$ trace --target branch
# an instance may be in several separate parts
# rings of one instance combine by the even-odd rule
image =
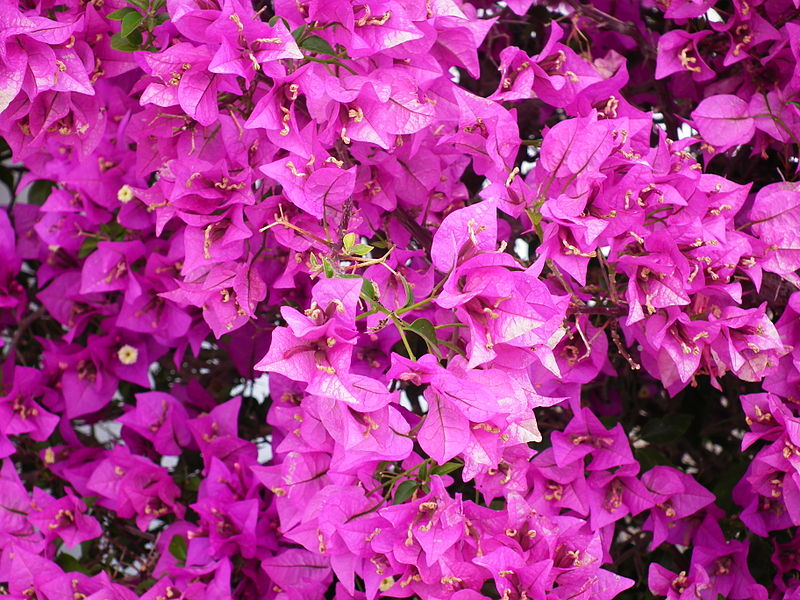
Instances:
[[[627,315],[627,310],[621,306],[602,306],[572,305],[567,308],[567,315],[585,314],[586,315],[599,315],[616,318]]]
[[[630,37],[639,42],[641,50],[649,58],[656,56],[656,50],[650,42],[644,36],[634,23],[623,21],[598,9],[591,5],[586,4],[582,4],[577,0],[567,0],[567,3],[573,8],[576,13],[585,17],[595,22],[599,27],[603,27],[611,31]]]
[[[44,306],[43,306],[25,316],[18,324],[11,342],[8,353],[8,357],[17,350],[17,347],[23,335],[30,325],[46,312]]]
[[[394,213],[400,223],[412,236],[419,245],[426,251],[426,254],[430,259],[431,255],[432,241],[433,237],[432,233],[418,224],[404,208],[398,207]]]

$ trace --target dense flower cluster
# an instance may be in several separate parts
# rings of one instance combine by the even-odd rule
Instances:
[[[0,4],[0,179],[8,200],[0,215],[0,596],[17,600],[436,599],[566,600],[656,597],[716,599],[800,599],[800,140],[800,0],[504,0],[155,0],[6,0]]]

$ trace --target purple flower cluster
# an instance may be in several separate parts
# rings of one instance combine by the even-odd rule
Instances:
[[[602,600],[628,598],[792,600],[800,597],[800,0],[505,0],[118,0],[23,0],[0,2],[0,184],[8,199],[0,217],[0,597],[16,600],[208,600],[243,599]]]

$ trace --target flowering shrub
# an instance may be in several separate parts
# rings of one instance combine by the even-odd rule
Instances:
[[[7,202],[0,214],[0,596],[22,600],[424,599],[589,600],[619,598],[800,599],[800,309],[800,0],[504,0],[194,0],[11,0],[0,3],[0,177]]]

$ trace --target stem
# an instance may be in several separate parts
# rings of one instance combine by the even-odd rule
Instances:
[[[583,306],[569,306],[567,310],[568,315],[580,314],[593,315],[599,315],[611,317],[619,317],[628,314],[622,306]]]
[[[400,223],[414,238],[421,248],[425,250],[427,256],[430,258],[433,239],[432,233],[427,229],[418,224],[402,207],[398,207],[395,212],[395,216]]]
[[[403,326],[404,322],[392,313],[391,318],[395,325],[399,333],[405,348],[408,353],[409,357],[413,362],[417,360],[411,348],[405,333]]]
[[[366,510],[351,516],[344,522],[347,523],[357,518],[371,513],[377,510],[388,500],[382,498],[377,504]]]
[[[584,302],[580,299],[572,288],[567,282],[565,278],[553,260],[548,258],[546,261],[547,266],[559,282],[565,291],[571,295],[574,304],[578,306],[583,306]]]
[[[433,301],[433,297],[431,296],[409,306],[402,309],[397,310],[395,314],[399,316],[420,308],[428,304]]]
[[[632,370],[638,370],[642,367],[636,362],[635,362],[622,343],[618,329],[618,325],[616,321],[610,331],[612,339],[619,352],[626,360]]]
[[[282,225],[295,231],[302,235],[314,240],[330,249],[332,248],[333,244],[289,222],[282,216],[274,222],[261,228],[260,231],[264,232],[278,225]]]
[[[452,327],[467,327],[467,325],[462,323],[449,323],[451,324],[435,325],[434,328],[437,329],[442,329]]]
[[[567,2],[575,11],[575,12],[592,20],[599,26],[604,26],[611,31],[628,36],[639,42],[641,49],[647,57],[651,57],[655,55],[655,50],[651,43],[646,39],[635,25],[631,22],[622,21],[613,16],[602,11],[588,4],[582,4],[577,0],[567,0]]]
[[[332,65],[339,66],[345,69],[354,75],[358,75],[357,71],[356,71],[347,65],[338,61],[337,59],[323,59],[307,56],[305,56],[304,59],[309,61]]]
[[[454,352],[466,358],[465,352],[454,344],[448,341],[439,339],[438,342],[439,344],[443,345]]]
[[[19,322],[13,336],[10,346],[8,356],[17,350],[17,347],[23,335],[30,325],[40,317],[45,314],[45,307],[41,306],[34,312],[30,313]]]
[[[609,293],[612,303],[616,305],[619,304],[619,299],[617,294],[615,274],[612,270],[605,256],[602,251],[598,251],[598,257],[599,261],[603,267],[603,272],[608,288]]]
[[[379,312],[386,314],[388,314],[390,311],[381,306],[379,306],[372,309],[367,312],[357,315],[355,319],[356,321],[361,320]]]
[[[399,473],[390,473],[382,471],[388,477],[392,480],[378,486],[367,492],[366,495],[368,496],[377,491],[390,484],[390,491],[397,479],[408,476],[425,465],[431,462],[431,459],[425,459],[424,461]]]

